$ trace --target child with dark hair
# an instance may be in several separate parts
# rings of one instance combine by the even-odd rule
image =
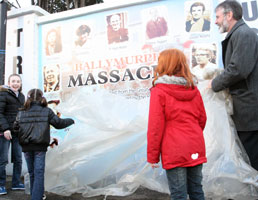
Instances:
[[[152,169],[158,167],[158,163],[161,155],[163,168],[165,169],[171,194],[171,199],[187,199],[187,193],[190,199],[204,200],[204,193],[202,187],[202,164],[207,162],[203,132],[206,122],[206,114],[202,98],[199,91],[195,85],[195,81],[193,76],[190,71],[186,58],[183,52],[177,49],[169,49],[160,53],[158,61],[158,65],[155,70],[153,84],[151,91],[149,115],[147,138],[147,160],[151,165]]]
[[[74,120],[69,118],[63,119],[59,118],[51,109],[47,107],[47,100],[43,96],[43,92],[39,89],[33,89],[28,92],[27,100],[22,110],[18,112],[17,117],[15,124],[15,128],[18,133],[19,142],[22,147],[22,150],[24,153],[27,164],[28,170],[30,177],[30,184],[31,200],[42,200],[44,192],[44,182],[45,164],[45,160],[46,152],[50,142],[50,124],[57,129],[62,129],[74,124]]]

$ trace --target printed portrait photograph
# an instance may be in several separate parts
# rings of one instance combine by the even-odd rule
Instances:
[[[74,41],[73,46],[78,49],[83,48],[90,48],[91,44],[92,34],[92,23],[86,21],[86,22],[79,24],[78,24],[74,26],[73,35]]]
[[[168,34],[168,25],[167,14],[167,10],[166,8],[162,6],[157,6],[159,7],[153,7],[146,9],[145,8],[142,12],[142,19],[144,26],[144,32],[147,40],[161,37],[169,35]]]
[[[211,11],[211,6],[210,1],[186,1],[185,4],[185,13],[186,17],[185,26],[185,31],[188,32],[205,32],[210,31],[211,25],[211,15],[210,17]]]
[[[208,73],[210,74],[218,68],[217,55],[217,45],[214,43],[202,43],[198,44],[193,44],[191,50],[191,70],[194,75],[200,80],[202,80],[207,79]]]
[[[52,28],[46,31],[44,39],[44,44],[45,48],[44,48],[46,57],[47,56],[51,56],[55,54],[60,53],[62,50],[62,45],[61,32],[61,28],[59,27],[55,27],[57,28]]]
[[[60,88],[60,68],[59,64],[50,64],[43,67],[43,72],[44,88],[44,92],[54,92],[59,90]]]
[[[111,44],[124,42],[129,40],[128,29],[127,24],[128,22],[127,13],[123,12],[125,13],[115,13],[111,15],[106,16],[107,28],[107,32],[108,44]]]

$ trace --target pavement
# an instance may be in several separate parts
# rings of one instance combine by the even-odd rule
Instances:
[[[107,196],[105,199],[105,196],[87,197],[87,198],[82,196],[82,195],[77,193],[67,197],[68,196],[62,196],[51,193],[46,192],[47,200],[170,200],[169,195],[167,194],[161,193],[154,191],[141,187],[136,190],[136,192],[131,195],[127,196]],[[7,176],[7,183],[6,187],[7,191],[7,195],[0,195],[0,200],[29,200],[30,196],[23,191],[12,191],[11,188],[11,176]]]
[[[103,196],[87,197],[83,197],[82,194],[77,193],[70,196],[63,196],[47,192],[45,192],[46,196],[47,196],[47,200],[170,200],[169,194],[161,193],[142,187],[139,187],[132,195],[126,196],[106,196],[108,197]],[[7,183],[6,187],[7,191],[7,195],[0,195],[0,200],[30,200],[30,195],[24,193],[26,192],[22,191],[12,191],[11,188],[11,176],[7,176]],[[235,200],[258,200],[258,198],[257,197],[245,196],[239,195]],[[231,200],[233,199],[223,198],[217,198],[213,199],[210,198],[206,198],[206,200]]]

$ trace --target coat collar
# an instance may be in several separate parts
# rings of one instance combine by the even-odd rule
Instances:
[[[157,77],[159,78],[155,81],[154,85],[155,83],[155,85],[159,83],[169,84],[182,85],[186,86],[187,84],[187,80],[185,78],[181,77],[173,76],[164,75],[160,77]],[[196,78],[195,78],[193,79],[195,86],[198,82]]]
[[[228,31],[228,35],[227,33],[225,40],[229,38],[234,31],[240,26],[246,23],[243,21],[245,20],[241,19],[237,21],[235,25],[234,25],[230,31],[229,33]]]

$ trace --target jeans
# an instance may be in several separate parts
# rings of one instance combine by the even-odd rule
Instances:
[[[6,182],[6,166],[8,163],[8,155],[10,144],[11,142],[11,161],[13,164],[13,170],[12,183],[12,187],[18,186],[21,182],[20,180],[22,168],[22,149],[19,143],[19,141],[17,137],[13,136],[11,140],[6,140],[6,139],[2,134],[0,137],[0,186],[5,186]]]
[[[30,177],[30,186],[31,200],[42,200],[42,199],[44,192],[44,182],[45,164],[45,160],[46,152],[40,151],[34,151],[30,152],[26,152],[24,153],[27,164],[28,170]]]
[[[169,188],[171,195],[171,200],[186,200],[187,198],[187,194],[189,194],[189,198],[192,200],[204,200],[204,193],[202,189],[202,183],[201,185],[202,179],[202,165],[203,164],[192,167],[179,167],[167,170],[166,171],[168,182]]]

